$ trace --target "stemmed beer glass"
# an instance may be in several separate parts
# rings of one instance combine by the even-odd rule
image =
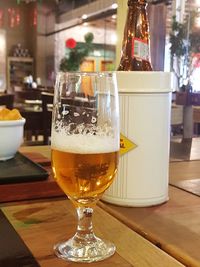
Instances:
[[[57,256],[63,259],[78,262],[90,262],[102,260],[114,254],[115,250],[115,246],[111,242],[103,240],[95,236],[92,227],[92,215],[94,206],[104,192],[111,185],[117,170],[119,151],[119,120],[118,93],[116,81],[116,74],[113,72],[91,72],[86,73],[80,72],[69,72],[67,73],[58,73],[55,86],[51,141],[52,155],[52,166],[55,178],[58,184],[76,207],[78,219],[77,231],[73,237],[67,241],[54,246],[55,252]]]

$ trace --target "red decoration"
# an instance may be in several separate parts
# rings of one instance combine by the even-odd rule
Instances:
[[[0,9],[0,27],[4,26],[3,25],[3,11],[4,10]]]
[[[19,25],[21,20],[20,13],[19,9],[16,9],[16,15],[15,19],[16,21],[16,25]]]
[[[12,29],[13,28],[16,26],[20,25],[21,19],[20,12],[19,8],[8,8],[8,17],[9,25]]]
[[[196,53],[198,54],[194,54],[193,60],[193,64],[194,68],[199,68],[200,66],[200,53]]]
[[[15,9],[13,8],[8,8],[9,20],[9,25],[12,29],[15,25]]]
[[[36,26],[37,24],[37,8],[34,8],[33,17],[33,26]]]
[[[73,38],[68,38],[70,39],[66,40],[66,47],[71,49],[75,48],[77,43],[76,42]]]

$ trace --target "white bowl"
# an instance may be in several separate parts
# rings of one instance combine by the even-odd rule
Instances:
[[[0,121],[0,160],[5,160],[10,159],[14,157],[18,149],[22,143],[23,141],[23,137],[25,120],[23,117],[22,119],[16,120],[10,120]]]

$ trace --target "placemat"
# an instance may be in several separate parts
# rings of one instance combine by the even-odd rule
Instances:
[[[0,267],[37,267],[41,266],[37,263],[32,254],[28,248],[7,219],[2,211],[0,209]]]
[[[25,156],[18,152],[15,156],[15,157],[9,160],[4,161],[0,161],[0,184],[16,183],[27,182],[37,181],[46,179],[49,175],[47,171],[38,164],[34,162]]]

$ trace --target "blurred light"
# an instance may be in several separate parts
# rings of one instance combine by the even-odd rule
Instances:
[[[116,19],[117,17],[116,13],[115,15],[114,13],[112,16],[112,19]]]
[[[200,90],[200,68],[196,68],[193,72],[191,78],[193,90],[199,92]]]
[[[0,35],[0,54],[4,54],[5,49],[6,47],[6,43],[5,36],[4,35]]]
[[[83,25],[84,26],[88,26],[88,22],[84,22]]]
[[[82,17],[82,19],[87,19],[88,18],[87,14],[83,14]]]
[[[196,3],[199,7],[200,5],[200,0],[196,0]]]
[[[86,29],[83,29],[82,33],[83,33],[84,36],[87,32],[88,34],[88,29],[84,28]]]
[[[87,27],[88,26],[84,27],[83,27],[81,31],[82,31],[83,35],[87,34],[89,31]]]
[[[112,9],[117,9],[118,8],[118,4],[117,3],[113,3],[111,6]]]
[[[114,32],[111,36],[111,40],[113,44],[116,44],[117,42],[117,36]]]
[[[93,56],[100,57],[101,56],[101,52],[97,50],[94,50],[93,54],[95,55]]]

